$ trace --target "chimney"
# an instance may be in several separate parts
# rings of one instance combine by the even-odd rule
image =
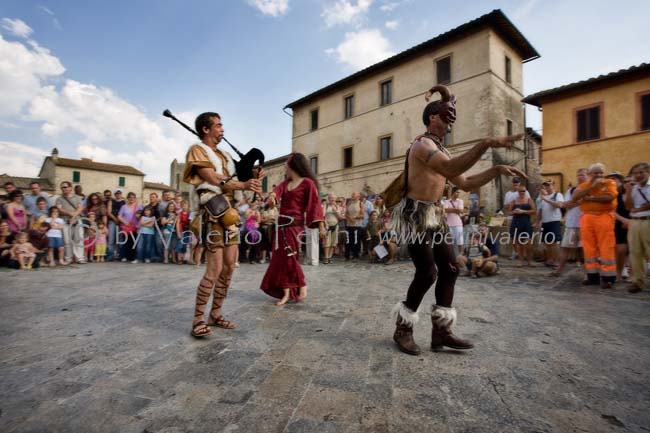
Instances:
[[[59,152],[57,148],[53,148],[51,155],[52,159],[56,161],[56,160],[58,157]]]

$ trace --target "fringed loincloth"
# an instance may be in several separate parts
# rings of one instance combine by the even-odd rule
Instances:
[[[444,215],[444,209],[440,203],[437,203],[412,199],[404,196],[401,201],[393,208],[392,216],[393,228],[400,240],[409,239],[415,234],[425,232],[428,230],[443,232],[447,230]]]

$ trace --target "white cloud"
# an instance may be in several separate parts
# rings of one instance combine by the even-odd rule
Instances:
[[[0,37],[0,93],[4,97],[0,109],[0,118],[4,124],[16,119],[39,122],[42,134],[50,141],[58,139],[76,149],[77,154],[63,155],[70,157],[89,157],[102,162],[116,162],[134,166],[147,173],[147,179],[168,182],[169,164],[173,158],[184,158],[185,150],[195,139],[181,128],[177,128],[157,113],[153,119],[132,103],[122,98],[111,89],[62,77],[65,69],[58,58],[34,41],[10,42]],[[12,174],[28,173],[35,176],[42,162],[43,150],[21,146],[4,140],[1,167]],[[191,123],[194,117],[191,113],[182,114],[182,118]]]
[[[512,17],[516,20],[522,20],[528,17],[531,13],[539,1],[540,0],[524,0],[514,12]]]
[[[28,177],[37,176],[41,166],[43,158],[49,153],[35,147],[19,143],[7,141],[0,141],[0,152],[3,156],[0,160],[0,173],[5,173],[16,176]]]
[[[4,39],[0,36],[0,59],[4,59],[0,63],[0,93],[2,97],[2,104],[0,104],[0,116],[7,116],[18,115],[26,104],[41,91],[42,81],[62,75],[65,69],[57,57],[53,56],[46,48],[40,47],[35,41],[30,41],[25,44],[20,42],[11,42]]]
[[[3,28],[15,36],[26,38],[30,36],[34,32],[26,23],[19,19],[3,18],[1,22]]]
[[[382,34],[380,30],[376,29],[366,29],[355,32],[346,33],[344,41],[335,48],[326,49],[326,53],[335,58],[338,63],[344,64],[356,70],[361,69],[370,65],[378,62],[394,54],[390,43]]]
[[[321,15],[324,19],[327,27],[331,27],[336,25],[343,24],[358,23],[362,18],[372,4],[373,0],[357,0],[355,5],[354,1],[348,0],[337,0],[336,2],[325,7]]]
[[[389,29],[394,30],[398,28],[399,26],[399,22],[394,20],[390,21],[386,21],[385,23],[385,27]]]
[[[260,10],[263,14],[275,17],[281,16],[287,13],[289,0],[248,0],[248,4]]]
[[[390,2],[392,3],[387,3],[380,6],[380,10],[383,12],[390,12],[394,10],[399,4],[398,2]]]
[[[58,19],[53,11],[46,7],[42,5],[39,5],[38,8],[39,9],[48,15],[52,16],[52,22],[54,27],[59,30],[63,30]]]

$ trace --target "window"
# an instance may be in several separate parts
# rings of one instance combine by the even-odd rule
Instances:
[[[310,167],[314,174],[317,174],[318,172],[318,156],[312,156],[314,157],[310,157],[309,161],[310,163]]]
[[[641,119],[640,130],[650,130],[650,93],[640,96],[640,107]]]
[[[392,103],[392,80],[389,80],[382,83],[381,84],[381,106],[384,106]]]
[[[391,141],[392,141],[390,136],[386,137],[382,137],[380,140],[380,159],[382,160],[386,160],[390,158],[391,156]]]
[[[594,107],[578,110],[576,114],[577,132],[577,136],[576,138],[578,142],[592,140],[600,138],[601,134],[600,129],[600,124],[601,106],[596,106]]]
[[[513,123],[511,120],[507,119],[506,122],[506,135],[511,136],[509,135],[513,135]]]
[[[312,110],[310,114],[311,114],[311,131],[318,129],[318,109],[314,110]]]
[[[121,175],[118,180],[118,186],[123,187],[125,186],[125,177],[121,177]]]
[[[353,163],[353,147],[343,148],[344,158],[344,164],[343,168],[348,168],[352,167]]]
[[[73,183],[79,183],[80,181],[80,172],[78,171],[73,171],[73,174],[72,179]]]
[[[507,83],[511,83],[512,82],[511,69],[511,59],[507,56],[505,56],[505,79]]]
[[[264,193],[268,192],[268,177],[265,176],[262,180],[262,189]]]
[[[447,84],[451,82],[451,57],[449,56],[437,61],[436,60],[437,82],[439,84]]]
[[[344,115],[345,119],[350,119],[353,115],[353,109],[354,97],[352,94],[351,96],[347,96],[344,100]]]

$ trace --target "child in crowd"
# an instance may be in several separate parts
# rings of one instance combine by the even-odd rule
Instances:
[[[390,265],[394,263],[396,258],[397,250],[397,237],[395,232],[392,228],[392,220],[390,215],[390,211],[386,210],[385,209],[382,226],[379,235],[381,244],[387,249],[388,253],[388,259],[385,264]]]
[[[26,270],[32,269],[32,266],[38,252],[30,242],[28,242],[28,234],[25,232],[18,232],[16,235],[14,244],[10,250],[11,259],[19,262],[21,269]]]
[[[100,221],[97,226],[97,231],[95,239],[95,254],[94,252],[96,262],[101,263],[105,261],[107,246],[108,228],[107,230],[106,226],[103,221]]]
[[[85,223],[89,226],[84,229],[84,253],[86,257],[88,262],[94,262],[95,242],[97,226],[95,213],[91,211],[92,212],[88,212],[87,219]]]
[[[169,263],[170,258],[175,264],[175,251],[177,239],[176,230],[177,216],[175,203],[170,201],[167,207],[165,214],[161,219],[163,227],[164,244],[165,250],[163,253],[164,260],[162,261],[166,264]]]
[[[62,231],[65,223],[63,219],[59,217],[59,209],[56,207],[51,207],[48,213],[49,217],[44,220],[50,225],[50,228],[46,234],[49,241],[48,256],[49,266],[55,266],[54,255],[54,251],[57,250],[58,260],[58,265],[63,266],[70,264],[65,261],[63,235]]]
[[[41,224],[48,216],[48,203],[46,197],[40,197],[36,200],[37,208],[32,214],[31,219],[31,225],[33,229],[38,229]]]
[[[189,206],[186,200],[181,200],[181,210],[177,214],[177,222],[176,231],[177,237],[176,252],[177,258],[176,260],[178,264],[182,264],[185,258],[185,254],[187,250],[187,245],[191,240],[186,231],[189,230],[190,222],[190,217]]]
[[[155,226],[156,219],[153,215],[153,210],[151,206],[146,206],[143,211],[143,215],[139,219],[139,223],[140,229],[138,239],[138,257],[131,263],[140,263],[138,262],[150,263],[153,252],[155,237]]]

